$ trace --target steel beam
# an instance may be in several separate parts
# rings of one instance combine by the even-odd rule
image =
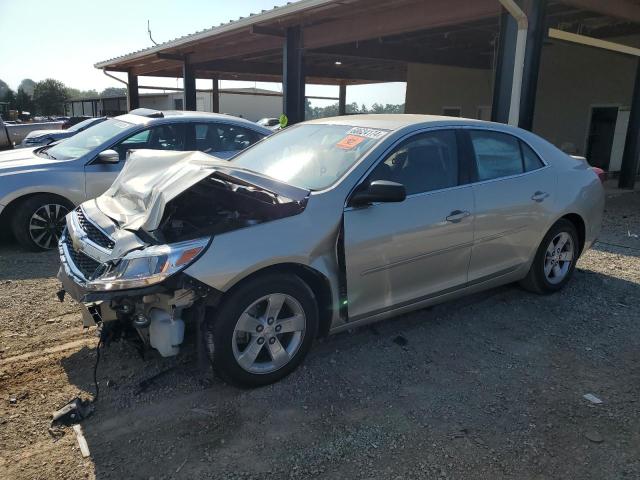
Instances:
[[[541,55],[543,45],[545,38],[545,17],[547,0],[530,0],[526,10],[529,20],[529,24],[525,54],[519,118],[519,126],[524,129],[532,131],[533,127],[533,123]]]
[[[494,80],[491,120],[495,122],[508,123],[513,79],[515,54],[516,40],[518,27],[516,22],[513,18],[507,11],[503,9],[500,16],[500,28],[498,48]]]
[[[638,169],[640,154],[640,57],[635,62],[637,62],[633,95],[631,103],[631,108],[627,130],[620,175],[618,187],[624,189],[633,189],[635,185],[636,177],[638,173]]]
[[[289,124],[293,124],[304,121],[305,113],[305,79],[302,36],[302,31],[300,26],[287,28],[283,51],[283,110],[288,119]]]
[[[212,79],[212,112],[216,113],[220,113],[219,94],[219,81],[217,78],[213,78],[215,79]]]
[[[193,67],[189,62],[189,58],[185,58],[183,65],[183,77],[184,99],[184,109],[188,111],[195,111],[197,107],[196,102],[196,84],[195,73]]]
[[[346,85],[342,83],[339,86],[339,98],[338,105],[339,115],[346,115]]]
[[[140,105],[139,98],[138,77],[130,71],[128,72],[127,93],[127,105],[128,111],[138,108]]]

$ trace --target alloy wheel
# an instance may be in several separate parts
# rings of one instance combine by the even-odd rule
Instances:
[[[69,209],[63,205],[57,204],[47,204],[38,208],[32,215],[29,220],[29,234],[34,243],[39,247],[43,249],[50,249],[55,247],[61,236],[65,226],[65,216],[69,213]]]
[[[545,252],[544,267],[544,273],[548,282],[555,285],[563,281],[570,269],[574,258],[574,245],[571,236],[566,232],[561,232],[552,239]]]
[[[302,343],[306,328],[306,316],[300,303],[292,296],[279,293],[274,293],[258,299],[246,308],[237,321],[232,338],[232,349],[236,362],[246,371],[256,374],[266,374],[271,373],[285,366],[296,354]]]

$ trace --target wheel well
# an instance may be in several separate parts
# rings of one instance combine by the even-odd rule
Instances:
[[[24,195],[13,200],[7,204],[0,215],[0,222],[6,222],[10,221],[16,208],[22,203],[32,197],[39,195],[46,195],[58,198],[66,203],[69,203],[73,205],[73,202],[62,196],[57,194],[46,192],[37,192]]]
[[[303,280],[311,289],[316,299],[318,305],[319,323],[318,335],[321,336],[327,335],[331,325],[333,307],[332,296],[329,280],[321,273],[311,268],[301,264],[291,263],[285,263],[267,267],[252,273],[233,286],[225,293],[227,294],[234,290],[244,283],[262,275],[269,274],[294,274]]]
[[[562,218],[567,220],[571,222],[575,227],[577,231],[579,239],[579,254],[581,254],[584,247],[586,235],[586,229],[584,221],[580,215],[573,213],[563,216]]]

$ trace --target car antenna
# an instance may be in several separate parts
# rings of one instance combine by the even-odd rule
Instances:
[[[151,21],[147,20],[147,29],[149,36],[150,39],[154,44],[156,47],[158,44],[152,37],[152,33],[150,29],[150,22]]]

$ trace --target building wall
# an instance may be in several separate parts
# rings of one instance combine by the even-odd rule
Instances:
[[[410,64],[408,68],[405,113],[424,113],[442,115],[444,108],[461,107],[461,117],[477,118],[478,107],[491,105],[492,93],[492,72],[488,70],[421,64]]]
[[[220,112],[236,116],[240,116],[251,121],[256,121],[265,117],[279,117],[282,112],[282,96],[246,95],[220,93]]]
[[[543,46],[533,130],[557,146],[579,155],[584,155],[586,146],[592,106],[620,106],[610,165],[610,170],[619,170],[624,146],[624,133],[628,119],[628,107],[630,103],[637,60],[629,56],[594,48],[560,42]],[[460,106],[464,117],[479,118],[478,108],[491,105],[493,74],[490,70],[483,70],[420,64],[410,64],[408,70],[408,77],[406,93],[406,113],[419,113],[442,114],[442,108]],[[617,41],[629,45],[640,44],[640,36],[623,38]]]
[[[591,115],[591,106],[609,106],[628,107],[631,101],[636,63],[636,59],[625,55],[584,46],[556,42],[543,48],[534,121],[534,131],[558,146],[565,144],[572,144],[577,154],[584,156]],[[613,159],[610,165],[611,171],[619,169],[620,162]]]
[[[282,111],[282,96],[276,96],[233,94],[222,92],[220,95],[220,112],[245,118],[251,121],[255,121],[264,117],[278,117]],[[176,100],[182,100],[184,95],[180,92],[171,92],[155,96],[140,95],[140,101],[141,107],[163,110],[169,110],[176,109]],[[209,92],[196,92],[196,110],[212,112],[212,94]]]

